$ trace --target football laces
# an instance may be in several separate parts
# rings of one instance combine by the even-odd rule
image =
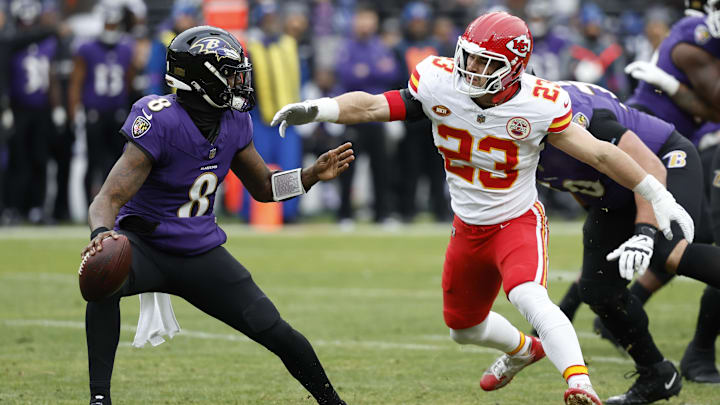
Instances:
[[[82,275],[83,270],[86,263],[89,257],[89,252],[84,255],[79,267],[78,274],[81,275]]]

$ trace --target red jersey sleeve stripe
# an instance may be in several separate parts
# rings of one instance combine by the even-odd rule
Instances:
[[[409,80],[409,85],[417,94],[420,77],[420,76],[416,69],[412,72],[412,73]]]
[[[569,125],[572,120],[572,109],[568,113],[561,117],[554,119],[548,128],[548,132],[555,132],[555,133],[564,131]]]
[[[407,112],[405,105],[399,90],[392,90],[384,93],[383,94],[387,100],[389,105],[390,113],[389,121],[405,120]]]

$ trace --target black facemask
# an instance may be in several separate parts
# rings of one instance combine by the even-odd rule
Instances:
[[[221,118],[223,114],[228,108],[219,109],[212,106],[197,92],[177,90],[177,100],[188,113],[193,122],[201,132],[203,136],[213,143],[217,137]]]

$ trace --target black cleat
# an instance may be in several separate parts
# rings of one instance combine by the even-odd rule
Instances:
[[[720,374],[715,364],[715,352],[714,348],[710,349],[700,349],[694,346],[692,341],[686,349],[680,364],[680,369],[683,376],[687,380],[699,383],[720,384]]]
[[[90,404],[91,405],[111,405],[111,400],[109,396],[107,396],[100,394],[94,394],[96,395],[91,395]]]
[[[639,405],[648,404],[663,399],[668,399],[673,396],[678,395],[682,387],[681,377],[678,371],[670,360],[664,360],[649,367],[644,367],[638,366],[636,371],[626,377],[629,378],[635,375],[640,375],[635,382],[626,393],[611,397],[605,401],[605,405]]]
[[[623,357],[628,357],[628,354],[624,347],[617,341],[612,333],[605,327],[600,318],[601,317],[596,316],[593,322],[593,328],[594,332],[602,338],[610,342],[617,350]]]

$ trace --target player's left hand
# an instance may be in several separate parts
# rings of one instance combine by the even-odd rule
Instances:
[[[631,280],[636,272],[641,275],[645,272],[649,265],[653,252],[654,243],[653,238],[642,234],[636,234],[617,248],[612,252],[606,256],[606,260],[610,261],[619,260],[618,264],[620,276],[625,279]]]
[[[684,238],[691,244],[694,238],[694,223],[692,218],[682,206],[677,203],[672,195],[666,191],[657,199],[651,202],[658,225],[658,227],[663,233],[666,239],[671,240],[673,236],[671,229],[671,221],[676,221],[683,233]]]
[[[333,179],[349,168],[350,164],[355,158],[351,143],[347,142],[334,149],[324,153],[317,159],[312,168],[319,181],[320,180],[325,181]]]

